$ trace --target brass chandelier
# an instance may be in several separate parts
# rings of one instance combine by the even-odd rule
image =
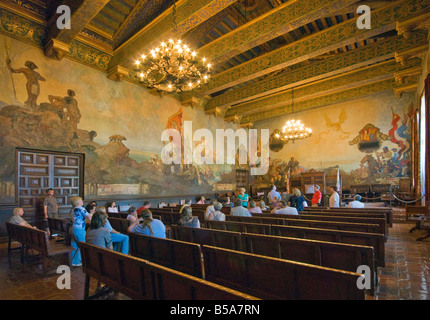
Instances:
[[[152,49],[148,55],[143,54],[139,59],[135,61],[135,68],[134,77],[138,82],[143,84],[150,88],[155,88],[160,91],[181,93],[182,92],[192,90],[209,81],[211,65],[205,58],[200,59],[196,58],[198,54],[180,40],[169,39],[167,42],[161,42],[159,47]],[[176,8],[175,1],[173,1],[173,21],[174,29],[176,29]]]
[[[275,138],[285,144],[292,140],[293,144],[295,140],[304,139],[310,137],[312,134],[312,130],[304,125],[301,120],[292,119],[287,121],[286,122],[281,131],[278,129],[274,130],[273,134]],[[291,90],[292,94],[292,112],[294,112],[294,93],[293,89]]]

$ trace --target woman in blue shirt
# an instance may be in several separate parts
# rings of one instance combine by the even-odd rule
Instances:
[[[83,202],[82,198],[78,197],[74,197],[71,202],[73,207],[74,207],[73,212],[73,221],[74,219],[73,228],[73,233],[72,237],[71,244],[74,249],[72,253],[72,266],[81,266],[82,264],[80,251],[78,246],[78,242],[85,242],[86,234],[85,228],[86,224],[86,219],[89,214],[83,206]]]
[[[245,188],[241,188],[239,189],[240,195],[239,193],[238,197],[242,202],[242,206],[246,208],[247,208],[247,206],[249,199],[249,195],[245,193]]]
[[[140,218],[135,222],[130,225],[127,231],[131,233],[140,233],[146,235],[163,238],[166,238],[166,227],[161,221],[157,219],[153,219],[151,211],[148,209],[144,209],[141,213]]]

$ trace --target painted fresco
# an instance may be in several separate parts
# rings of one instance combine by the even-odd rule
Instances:
[[[48,59],[40,50],[23,43],[0,36],[0,69],[2,73],[0,91],[0,202],[9,203],[15,201],[15,147],[24,147],[45,150],[85,153],[85,197],[103,198],[118,194],[131,194],[136,197],[143,196],[166,196],[184,194],[198,194],[215,191],[219,185],[234,183],[234,168],[230,165],[166,165],[159,159],[162,148],[161,133],[168,128],[181,129],[183,121],[192,121],[194,130],[205,128],[213,130],[226,127],[223,119],[205,115],[201,108],[184,108],[175,100],[167,96],[160,97],[149,94],[147,90],[126,82],[115,82],[108,79],[105,74],[66,59],[59,61]]]
[[[342,178],[343,190],[348,191],[350,185],[389,183],[398,185],[400,178],[411,178],[411,127],[412,95],[406,94],[400,99],[389,91],[366,97],[298,113],[291,115],[257,123],[257,128],[268,128],[272,131],[283,126],[285,121],[295,118],[300,119],[313,130],[313,135],[305,140],[299,140],[293,143],[289,142],[276,152],[272,148],[269,172],[265,176],[255,177],[253,181],[257,186],[266,187],[272,184],[285,188],[290,178],[299,177],[300,173],[312,170],[323,171],[328,175],[336,175],[338,170]]]

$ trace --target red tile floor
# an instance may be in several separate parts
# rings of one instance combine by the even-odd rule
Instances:
[[[412,233],[407,232],[414,224],[396,223],[390,229],[389,237],[386,243],[386,267],[378,270],[379,285],[374,296],[366,296],[367,300],[430,300],[430,238],[421,242],[415,240],[419,237],[424,235],[425,231],[417,230]],[[47,274],[43,275],[41,260],[37,258],[30,258],[26,265],[21,265],[19,251],[13,251],[8,258],[7,244],[0,244],[0,300],[83,300],[84,276],[81,267],[72,268],[71,277],[71,289],[65,289],[61,290],[57,288],[57,280],[61,274],[55,273],[58,265],[67,263],[66,259],[60,258],[56,261],[50,260]],[[113,300],[123,300],[128,298],[121,294],[117,294],[107,297]],[[91,292],[95,290],[95,281],[92,281]]]

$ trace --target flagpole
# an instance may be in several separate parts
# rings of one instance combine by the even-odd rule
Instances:
[[[10,72],[10,75],[13,89],[15,98],[15,100],[17,100],[16,93],[15,85],[14,84],[12,72]],[[10,59],[8,52],[6,41],[7,40],[4,40],[5,44],[5,47],[7,60],[11,60]]]

